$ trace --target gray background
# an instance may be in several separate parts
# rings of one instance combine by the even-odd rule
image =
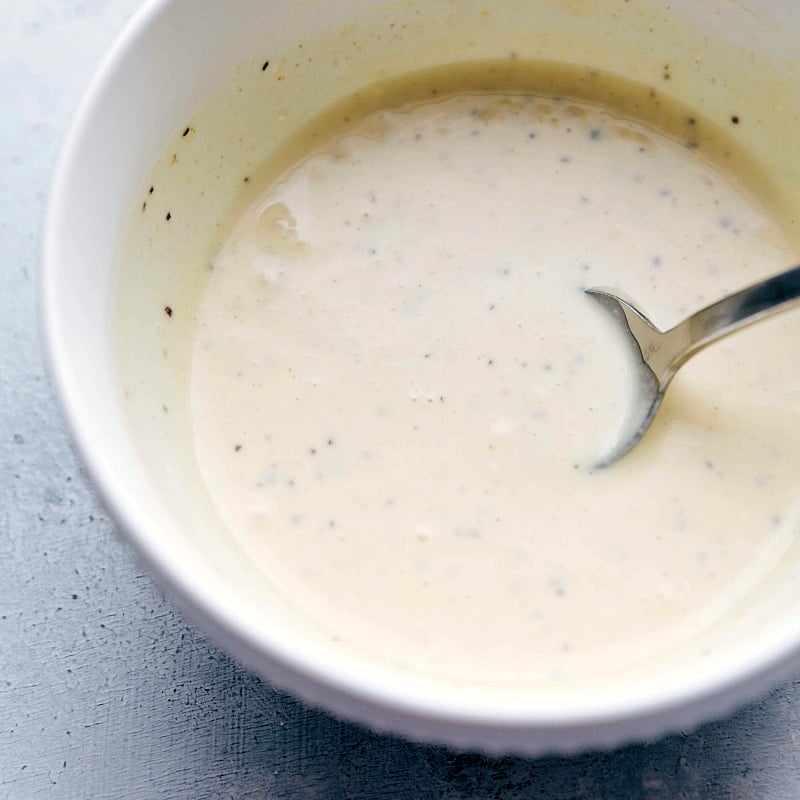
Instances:
[[[619,800],[800,798],[800,676],[726,721],[705,726],[696,732],[603,754],[533,760],[461,754],[378,735],[306,707],[242,670],[194,627],[186,623],[141,570],[97,502],[68,443],[42,359],[37,320],[37,280],[41,225],[50,173],[64,128],[98,59],[137,6],[140,0],[0,0],[0,471],[0,798],[229,798],[376,798],[491,798]]]

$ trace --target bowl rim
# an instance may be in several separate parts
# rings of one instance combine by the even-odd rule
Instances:
[[[749,659],[712,673],[621,702],[601,698],[591,707],[534,713],[523,703],[491,708],[465,707],[452,702],[452,697],[430,693],[413,695],[383,681],[371,681],[309,658],[301,649],[292,649],[273,638],[267,638],[230,603],[212,592],[195,567],[178,563],[164,538],[156,535],[155,527],[95,446],[91,411],[78,398],[69,353],[59,334],[64,325],[54,276],[58,273],[60,224],[69,195],[71,165],[100,105],[100,97],[118,67],[130,57],[133,48],[178,0],[146,0],[122,29],[96,69],[64,137],[51,182],[44,227],[40,277],[40,320],[48,365],[70,436],[101,500],[139,556],[188,616],[199,622],[223,648],[237,656],[248,668],[309,700],[352,719],[417,738],[505,752],[571,752],[591,746],[613,746],[630,740],[673,732],[728,712],[791,672],[792,660],[800,650],[800,636],[785,636]]]

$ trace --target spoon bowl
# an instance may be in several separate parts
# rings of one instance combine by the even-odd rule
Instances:
[[[678,370],[686,361],[709,345],[748,325],[791,308],[800,302],[800,265],[740,290],[699,310],[672,328],[662,332],[646,315],[632,298],[611,288],[595,287],[584,290],[609,311],[630,347],[635,374],[635,394],[616,444],[598,463],[597,467],[605,467],[619,460],[639,442],[654,420],[670,382]]]

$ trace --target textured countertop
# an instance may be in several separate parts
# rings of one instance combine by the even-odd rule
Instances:
[[[800,798],[800,675],[734,716],[691,733],[608,753],[537,760],[462,754],[379,735],[308,708],[241,669],[197,628],[187,624],[142,571],[96,499],[69,444],[43,362],[38,331],[37,286],[40,234],[48,184],[60,139],[90,75],[105,49],[139,4],[139,0],[0,0],[0,282],[0,798],[223,799],[394,798],[512,798],[546,800],[776,800]]]

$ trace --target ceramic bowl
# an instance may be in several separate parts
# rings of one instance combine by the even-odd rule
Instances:
[[[689,0],[625,2],[618,0],[501,0],[490,4],[469,0],[292,0],[280,3],[261,0],[150,0],[131,21],[99,68],[66,138],[53,183],[45,235],[42,284],[46,340],[56,384],[73,437],[102,498],[130,542],[182,606],[244,664],[313,703],[375,727],[420,739],[497,752],[542,753],[612,745],[678,730],[723,713],[778,679],[798,653],[800,616],[786,612],[796,602],[792,564],[757,601],[764,623],[731,657],[696,670],[676,668],[596,692],[551,697],[487,691],[406,675],[365,656],[337,653],[291,603],[268,585],[219,526],[200,488],[192,456],[185,394],[188,354],[179,346],[165,363],[159,345],[165,297],[177,298],[173,325],[187,324],[200,290],[194,260],[211,249],[215,228],[244,200],[242,180],[305,119],[335,99],[380,78],[442,63],[510,55],[589,65],[664,87],[665,64],[670,64],[669,93],[713,118],[726,119],[734,112],[755,123],[741,128],[741,138],[765,167],[783,176],[782,191],[797,193],[800,153],[795,141],[800,100],[800,10],[789,0]],[[162,220],[131,254],[130,221],[144,209]],[[122,365],[116,326],[121,291],[135,320]],[[152,413],[152,424],[134,434],[130,414],[146,415],[156,393],[169,413]],[[127,398],[121,388],[124,370],[142,376]],[[142,262],[142,271],[119,278],[123,259]],[[191,136],[202,124],[205,137]]]

